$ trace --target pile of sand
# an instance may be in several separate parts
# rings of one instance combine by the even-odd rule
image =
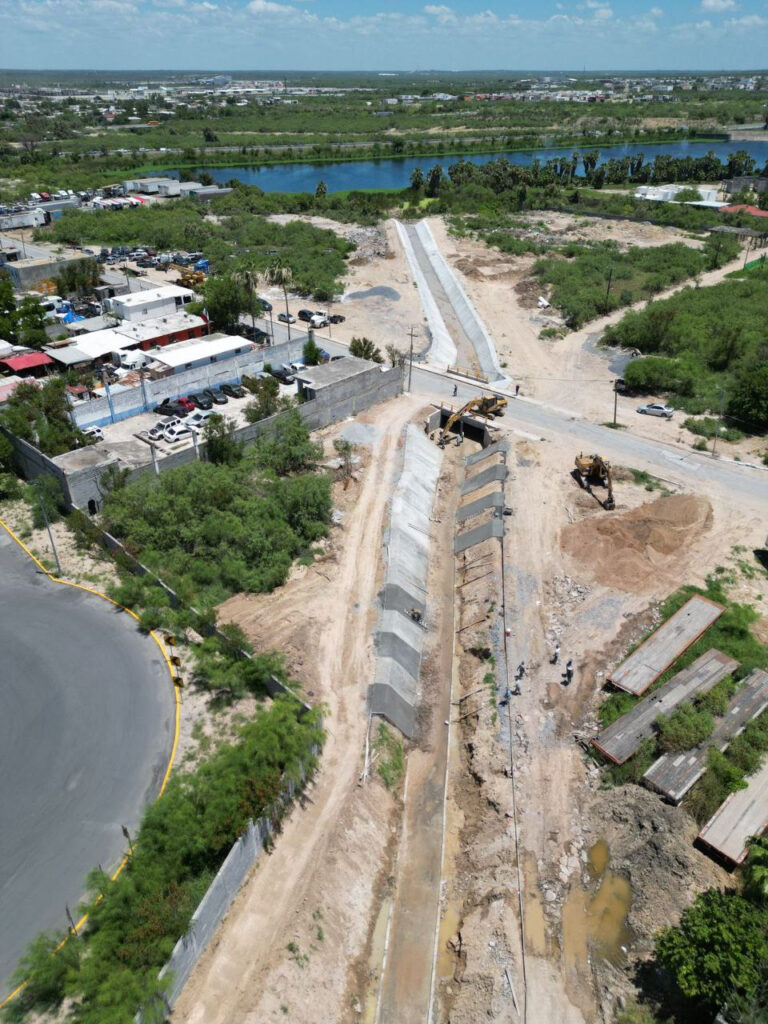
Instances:
[[[659,578],[673,570],[679,556],[712,525],[712,508],[706,499],[690,495],[675,495],[661,498],[629,511],[598,516],[564,527],[561,538],[562,549],[590,570],[598,582],[622,590],[637,592],[653,589]]]

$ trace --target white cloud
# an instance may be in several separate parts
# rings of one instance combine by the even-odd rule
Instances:
[[[593,16],[595,20],[600,20],[602,21],[611,19],[613,16],[613,12],[610,7],[600,7],[594,11],[594,15]]]
[[[701,6],[702,10],[713,12],[722,12],[737,9],[738,5],[736,0],[701,0]]]
[[[296,8],[284,4],[273,2],[273,0],[251,0],[246,7],[250,12],[256,14],[261,14],[292,15],[297,13]]]
[[[724,23],[727,28],[760,28],[768,26],[768,18],[757,14],[743,16],[738,18],[733,18],[729,19]]]
[[[659,7],[652,7],[648,12],[648,16],[655,18],[659,18],[663,16],[663,10]]]

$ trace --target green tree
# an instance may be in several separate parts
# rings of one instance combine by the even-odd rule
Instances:
[[[269,266],[265,272],[265,279],[269,285],[281,287],[284,298],[286,315],[290,318],[290,313],[288,303],[288,290],[293,281],[293,271],[291,267],[278,261]],[[290,342],[291,336],[291,326],[289,320],[287,326],[288,339]]]
[[[217,276],[208,278],[203,286],[206,304],[210,321],[216,330],[231,331],[236,331],[240,314],[248,308],[247,298],[243,289],[237,280],[232,276]]]
[[[307,366],[315,366],[319,364],[320,360],[320,350],[316,343],[311,333],[308,339],[303,346],[303,351],[302,355],[303,361]]]
[[[663,929],[656,938],[656,952],[660,965],[671,974],[682,994],[712,1013],[716,1012],[734,991],[742,995],[748,995],[756,990],[760,982],[761,965],[768,957],[768,934],[766,930],[766,915],[736,892],[711,889],[699,895],[693,905],[684,910],[678,926]]]
[[[708,711],[695,708],[691,703],[685,703],[668,717],[660,716],[655,723],[659,734],[659,747],[664,752],[678,752],[688,750],[705,741],[712,733],[714,726],[714,719]]]
[[[744,867],[744,891],[746,896],[758,905],[768,905],[768,836],[754,837],[750,840],[748,857]]]
[[[425,181],[423,172],[420,167],[416,167],[412,172],[410,178],[410,188],[415,192],[420,192],[424,187]]]
[[[263,468],[272,470],[279,476],[303,471],[314,466],[322,458],[322,445],[312,442],[308,429],[302,420],[298,410],[289,410],[279,417],[273,430],[258,436],[254,450],[256,464]]]
[[[428,173],[426,184],[426,194],[430,197],[437,197],[443,180],[443,168],[439,165],[434,165]]]
[[[81,943],[70,938],[65,931],[41,933],[27,947],[11,980],[11,988],[27,983],[14,1001],[5,1012],[9,1020],[23,1020],[33,1010],[46,1013],[58,1011],[65,996],[68,976],[78,971]]]
[[[4,272],[0,277],[0,340],[14,344],[18,344],[18,319],[16,303],[14,297],[13,287],[9,277]]]
[[[203,439],[206,445],[206,454],[208,461],[216,464],[235,465],[243,457],[243,442],[235,439],[234,434],[237,425],[234,421],[219,414],[214,414],[206,420],[203,432]]]
[[[336,438],[333,443],[334,448],[341,461],[342,478],[345,482],[345,487],[352,474],[353,462],[354,454],[356,447],[353,443],[344,438]]]
[[[326,197],[328,190],[326,185],[324,181],[320,180],[316,186],[315,195],[315,199],[321,200]]]
[[[768,428],[768,366],[764,362],[756,364],[748,363],[742,365],[733,377],[727,401],[727,411],[730,416],[740,419],[758,431],[762,431]]]
[[[279,383],[277,379],[271,376],[257,378],[250,384],[249,389],[255,398],[245,406],[245,418],[250,423],[254,423],[274,414],[278,410],[280,396]]]
[[[20,344],[38,350],[50,342],[45,330],[46,324],[46,315],[39,300],[32,297],[24,297],[18,307],[17,312],[17,329]]]
[[[369,360],[378,363],[383,363],[384,359],[379,349],[373,341],[364,337],[360,338],[353,337],[350,343],[349,350],[350,355]]]
[[[399,349],[393,344],[386,344],[385,350],[393,368],[404,365],[406,360],[406,356],[405,352]]]

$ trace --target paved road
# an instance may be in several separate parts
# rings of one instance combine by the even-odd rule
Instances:
[[[125,844],[120,828],[124,824],[134,832],[146,804],[156,796],[166,769],[173,741],[175,711],[173,691],[161,653],[153,640],[140,634],[134,619],[98,597],[48,581],[0,527],[0,865],[0,1002],[9,990],[9,977],[25,947],[42,930],[66,927],[65,905],[75,914],[88,871],[97,864],[111,871],[119,864]]]

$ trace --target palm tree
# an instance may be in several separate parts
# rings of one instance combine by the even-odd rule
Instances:
[[[749,852],[744,871],[744,893],[755,903],[764,905],[768,904],[768,836],[758,837],[754,836],[749,843]]]
[[[289,286],[292,282],[292,268],[279,262],[274,262],[265,272],[264,277],[268,284],[282,288],[284,296],[286,315],[287,319],[288,341],[291,341],[290,313],[289,312],[287,291]]]
[[[249,297],[249,306],[251,318],[254,339],[256,330],[255,323],[254,300],[254,294],[258,287],[259,275],[256,271],[250,268],[244,268],[234,275],[235,279],[247,289]]]

